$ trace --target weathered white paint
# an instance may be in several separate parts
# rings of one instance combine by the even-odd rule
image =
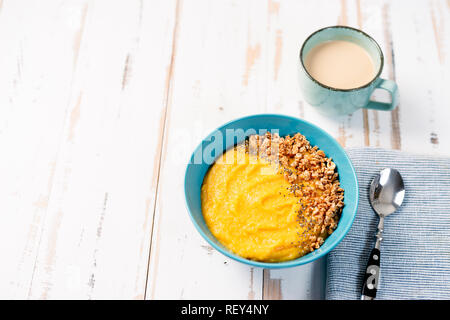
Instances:
[[[199,1],[179,1],[177,28],[175,35],[175,46],[173,71],[163,145],[160,180],[157,197],[147,292],[147,298],[199,298],[210,299],[219,298],[260,299],[262,292],[262,270],[250,268],[229,260],[219,253],[210,249],[194,228],[185,209],[183,185],[184,172],[187,161],[193,149],[203,136],[225,121],[240,115],[263,111],[265,96],[260,93],[265,91],[265,66],[261,57],[265,55],[263,44],[265,37],[260,31],[260,23],[265,22],[265,7],[257,6],[257,2],[213,2],[207,0]]]
[[[4,0],[0,15],[1,95],[0,143],[2,152],[0,169],[2,175],[0,208],[2,219],[0,226],[0,243],[3,262],[0,266],[0,296],[6,298],[144,298],[160,150],[160,119],[165,107],[167,68],[170,63],[175,7],[175,1],[144,2],[138,1],[51,1],[22,3]]]

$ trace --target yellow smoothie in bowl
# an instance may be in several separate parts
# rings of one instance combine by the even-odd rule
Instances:
[[[256,261],[277,262],[292,260],[304,255],[320,247],[324,240],[336,227],[343,197],[332,162],[317,148],[312,148],[304,137],[300,135],[282,138],[268,135],[264,136],[252,136],[249,141],[225,152],[210,168],[204,179],[201,191],[202,210],[205,221],[214,236],[229,250],[242,257]]]

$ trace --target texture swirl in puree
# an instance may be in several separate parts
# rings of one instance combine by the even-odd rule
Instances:
[[[308,232],[298,224],[298,213],[301,207],[301,202],[291,191],[291,186],[275,164],[259,157],[248,153],[242,145],[229,150],[217,160],[207,173],[202,188],[202,209],[205,220],[213,235],[227,248],[238,255],[253,260],[272,262],[284,261],[294,259],[310,251],[306,247],[297,246],[299,233]],[[311,230],[311,235],[318,236],[319,232]]]

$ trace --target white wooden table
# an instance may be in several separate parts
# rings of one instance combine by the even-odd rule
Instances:
[[[104,0],[42,1],[0,0],[0,298],[63,299],[123,298],[128,299],[190,298],[279,299],[321,298],[324,284],[324,261],[292,269],[273,271],[251,268],[228,259],[208,246],[191,225],[184,203],[183,184],[185,165],[192,150],[202,137],[224,122],[245,115],[268,112],[292,115],[315,123],[336,137],[343,146],[377,146],[423,153],[450,155],[450,1],[378,1],[372,0],[312,1],[138,0],[110,1]],[[306,36],[322,27],[338,23],[364,29],[379,42],[385,54],[384,77],[396,80],[400,89],[400,106],[392,112],[362,111],[336,119],[321,116],[303,100],[297,84],[298,51]]]

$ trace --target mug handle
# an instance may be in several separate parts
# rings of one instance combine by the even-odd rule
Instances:
[[[378,89],[382,89],[387,91],[390,93],[391,97],[391,103],[387,103],[372,101],[370,99],[369,103],[363,108],[372,109],[387,111],[393,110],[397,105],[398,103],[398,89],[397,85],[394,81],[380,78],[378,81],[377,85],[375,86],[374,90]]]

